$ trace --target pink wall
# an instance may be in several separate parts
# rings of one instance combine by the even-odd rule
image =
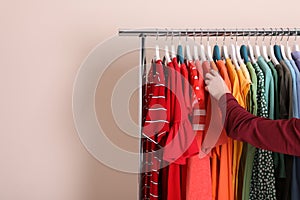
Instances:
[[[240,1],[236,0],[220,1],[202,1],[194,0],[186,1],[132,0],[124,1],[112,0],[108,1],[58,0],[47,1],[35,0],[12,0],[2,2],[0,8],[0,87],[1,94],[0,107],[0,156],[1,160],[0,169],[0,199],[7,200],[85,200],[108,199],[136,199],[136,176],[115,171],[106,167],[93,158],[85,149],[78,138],[72,118],[72,89],[76,74],[82,61],[93,47],[110,36],[117,33],[118,28],[168,27],[179,28],[267,27],[299,27],[299,0],[293,0],[282,1],[276,0],[264,0]]]

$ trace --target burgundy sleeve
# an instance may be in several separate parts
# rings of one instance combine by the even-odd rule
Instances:
[[[228,136],[234,139],[242,141],[247,142],[256,147],[276,152],[298,156],[300,156],[300,119],[296,119],[294,118],[286,120],[272,120],[255,116],[251,114],[241,107],[236,100],[231,94],[227,93],[221,97],[219,101],[219,105],[223,113],[226,112],[225,123],[224,125],[227,132]]]

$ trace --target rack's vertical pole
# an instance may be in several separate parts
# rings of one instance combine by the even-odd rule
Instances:
[[[140,58],[139,77],[139,113],[138,111],[139,118],[138,116],[139,122],[138,120],[139,126],[139,134],[138,139],[139,137],[139,165],[138,184],[138,199],[142,199],[142,193],[141,195],[142,189],[142,176],[141,178],[143,167],[143,156],[142,133],[142,119],[143,121],[142,111],[144,106],[143,104],[144,92],[143,88],[145,83],[144,75],[145,59],[145,35],[141,34],[140,37]]]

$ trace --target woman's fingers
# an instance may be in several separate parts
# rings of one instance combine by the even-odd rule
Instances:
[[[207,73],[205,77],[205,80],[210,80],[214,77],[211,73]]]

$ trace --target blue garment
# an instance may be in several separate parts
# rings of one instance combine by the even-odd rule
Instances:
[[[291,189],[291,200],[299,200],[300,198],[300,158],[298,157],[294,157],[293,162],[293,169],[292,174],[293,174],[292,178]],[[298,117],[297,115],[298,119],[300,115],[300,77],[300,73],[294,60],[290,60],[290,62],[293,67],[295,71],[296,77],[297,86],[298,102]]]
[[[298,111],[298,100],[297,87],[297,83],[296,79],[297,80],[295,71],[291,64],[289,60],[284,60],[284,61],[288,67],[291,73],[293,85],[292,86],[293,92],[292,97],[293,95],[293,117],[297,117],[299,112]]]
[[[274,81],[273,77],[272,72],[268,65],[262,56],[259,56],[257,62],[259,66],[263,72],[265,77],[265,93],[268,110],[268,118],[273,119],[274,119],[275,115],[275,110],[274,101],[275,97],[274,92]]]
[[[297,67],[295,62],[293,61],[295,60],[289,60],[293,68],[294,68],[296,81],[296,87],[297,87],[296,89],[297,97],[298,113],[295,114],[298,114],[294,116],[297,118],[300,118],[300,72]]]

